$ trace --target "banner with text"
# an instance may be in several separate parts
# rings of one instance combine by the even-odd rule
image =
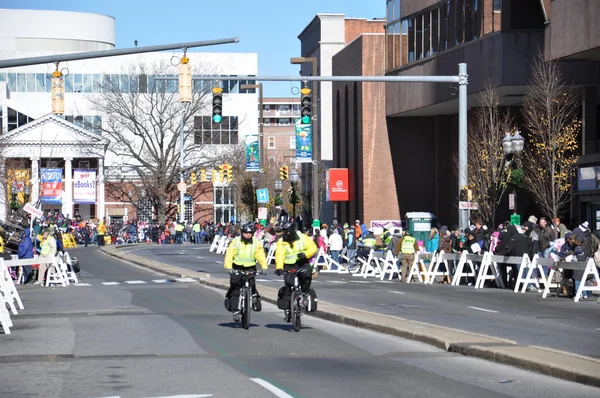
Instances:
[[[62,204],[63,189],[62,184],[63,177],[62,176],[62,169],[46,168],[42,168],[40,177],[41,187],[41,195],[40,193],[41,202],[47,204]]]
[[[312,163],[312,124],[302,124],[300,119],[297,119],[295,123],[296,147],[296,162],[301,163]]]
[[[75,204],[96,204],[96,170],[76,169],[74,171],[73,199]]]
[[[259,171],[259,155],[260,157],[259,148],[259,141],[257,135],[249,135],[245,137],[246,149],[246,171],[250,172],[254,172]]]
[[[327,201],[349,201],[349,172],[347,168],[333,168],[328,170],[327,179],[327,184],[328,190]]]

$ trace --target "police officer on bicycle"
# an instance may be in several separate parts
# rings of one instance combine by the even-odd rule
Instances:
[[[225,305],[228,310],[233,312],[234,321],[239,322],[241,316],[239,307],[237,308],[239,301],[239,291],[242,284],[242,276],[234,272],[234,270],[240,270],[246,272],[251,272],[256,271],[256,263],[258,262],[262,269],[262,273],[266,275],[268,266],[263,247],[259,240],[253,237],[254,231],[254,225],[250,223],[241,226],[241,235],[232,240],[225,255],[224,267],[230,274],[230,287],[226,295]],[[254,275],[248,275],[248,281],[252,290],[252,305],[254,311],[260,311],[262,307],[259,295],[256,288],[255,279]]]
[[[275,272],[279,277],[285,271],[295,269],[298,277],[302,292],[306,294],[310,294],[310,288],[312,277],[312,269],[309,260],[317,253],[318,249],[316,245],[312,239],[306,235],[296,230],[296,224],[293,222],[287,222],[282,227],[282,237],[277,241],[275,255],[276,270]],[[285,286],[283,291],[284,297],[289,299],[284,300],[288,306],[285,310],[285,321],[290,323],[289,300],[291,292],[291,287],[294,283],[294,275],[288,274],[284,280]],[[297,272],[303,270],[306,272]]]

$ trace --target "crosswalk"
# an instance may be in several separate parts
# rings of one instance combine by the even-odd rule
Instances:
[[[72,283],[71,286],[81,287],[100,286],[98,285],[107,286],[118,286],[125,285],[123,286],[134,285],[143,285],[181,283],[197,283],[197,280],[192,278],[176,278],[174,279],[156,279],[148,281],[142,280],[111,281],[100,282],[94,283],[87,283],[83,282],[77,283]]]

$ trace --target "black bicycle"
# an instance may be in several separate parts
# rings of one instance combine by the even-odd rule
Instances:
[[[242,327],[247,330],[248,328],[249,330],[252,307],[252,289],[249,282],[249,276],[253,276],[259,274],[256,270],[247,272],[239,270],[232,270],[237,275],[241,275],[242,279],[242,285],[239,292],[238,309],[240,310]]]
[[[294,274],[294,283],[291,287],[290,308],[289,308],[291,320],[292,325],[295,332],[299,332],[301,328],[301,319],[303,311],[307,309],[307,294],[303,293],[299,284],[298,274],[309,271],[305,269],[290,269],[284,273],[285,275],[290,274]]]

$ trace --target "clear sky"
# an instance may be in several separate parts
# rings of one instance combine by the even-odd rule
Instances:
[[[168,1],[143,0],[0,0],[0,8],[37,9],[91,12],[113,16],[116,20],[116,48],[133,47],[134,40],[138,40],[138,46],[235,37],[240,37],[240,43],[204,48],[195,51],[226,52],[258,52],[259,75],[298,76],[299,66],[289,64],[290,57],[300,56],[300,42],[297,37],[317,13],[339,13],[350,17],[371,19],[385,16],[385,0],[303,0],[299,1],[279,0],[190,0]],[[293,97],[289,81],[265,84],[265,97]]]

